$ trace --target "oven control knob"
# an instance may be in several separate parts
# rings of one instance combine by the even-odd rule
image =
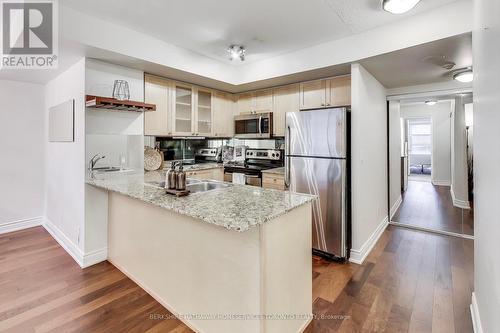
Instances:
[[[275,153],[272,153],[272,157],[275,157]]]

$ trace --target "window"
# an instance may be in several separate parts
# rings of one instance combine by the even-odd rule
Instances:
[[[431,123],[429,119],[409,119],[409,137],[410,153],[417,155],[431,155],[432,144],[431,143]]]

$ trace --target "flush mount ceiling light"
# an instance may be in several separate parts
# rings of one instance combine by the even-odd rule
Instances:
[[[459,72],[453,75],[453,78],[458,81],[464,83],[468,83],[473,81],[473,73],[472,69],[467,69],[467,70]]]
[[[242,61],[246,60],[245,59],[245,48],[242,46],[236,45],[232,45],[227,49],[228,55],[229,53],[229,58],[231,61],[239,58]]]
[[[395,14],[401,14],[406,12],[410,10],[416,6],[420,1],[421,0],[383,0],[382,2],[382,6],[385,11]]]
[[[433,105],[437,104],[437,100],[429,100],[425,101],[425,104],[429,106],[433,106]]]

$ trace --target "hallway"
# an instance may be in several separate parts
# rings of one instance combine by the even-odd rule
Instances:
[[[460,234],[473,235],[474,233],[473,211],[456,207],[453,204],[450,192],[450,188],[446,186],[436,186],[429,182],[415,181],[409,181],[407,191],[402,194],[403,200],[399,208],[393,216],[392,221],[424,228],[451,232]]]

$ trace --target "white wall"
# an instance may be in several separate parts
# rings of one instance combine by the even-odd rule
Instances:
[[[498,257],[500,250],[500,243],[499,239],[500,231],[500,174],[497,169],[500,164],[500,149],[496,146],[500,141],[500,132],[499,128],[500,120],[500,24],[500,2],[496,0],[475,0],[475,25],[473,35],[474,81],[474,171],[475,189],[474,218],[475,222],[474,263],[474,278],[475,300],[473,309],[478,311],[480,315],[475,317],[476,323],[480,322],[484,333],[500,332],[500,261]]]
[[[0,149],[1,153],[0,174],[0,231],[13,231],[21,222],[25,224],[30,223],[41,224],[44,211],[45,171],[45,144],[47,140],[45,129],[44,98],[44,87],[41,85],[9,81],[0,81]]]
[[[143,112],[109,111],[88,108],[86,114],[86,163],[93,156],[98,153],[105,155],[106,159],[98,162],[103,165],[119,165],[119,154],[126,154],[129,166],[141,170],[143,166],[143,148],[144,142],[143,138],[144,116]],[[114,80],[125,80],[129,83],[130,93],[130,99],[136,101],[144,101],[144,72],[91,59],[86,59],[85,92],[89,95],[112,97]]]
[[[127,167],[137,170],[143,170],[144,152],[144,116],[143,112],[108,111],[91,108],[86,108],[86,145],[85,160],[87,165],[92,156],[98,153],[107,157],[99,162],[99,166],[120,166],[120,155],[125,154]],[[84,265],[95,263],[106,259],[107,253],[107,222],[108,210],[107,192],[95,188],[86,184],[85,191],[85,252]],[[113,85],[115,80],[125,80],[129,83],[130,99],[136,101],[144,101],[144,72],[92,59],[87,59],[85,73],[85,94],[108,97],[112,97]]]
[[[387,115],[386,90],[376,79],[359,64],[352,64],[352,102],[351,125],[352,150],[351,154],[352,184],[352,250],[351,256],[354,260],[359,255],[363,255],[371,244],[375,233],[383,229],[384,225],[387,221],[388,208],[387,147]]]
[[[85,68],[85,59],[83,58],[74,65],[47,84],[45,88],[45,116],[48,120],[48,108],[71,99],[75,99],[75,142],[46,142],[46,197],[45,214],[47,226],[68,246],[73,255],[84,250],[84,241],[83,237],[84,225],[85,145],[85,100],[84,96]]]
[[[389,161],[390,193],[389,192],[390,211],[391,219],[398,207],[402,199],[401,196],[401,155],[401,139],[402,135],[401,130],[401,126],[400,101],[389,101],[389,152],[390,156]]]
[[[452,133],[451,137],[452,143],[452,150],[451,157],[452,163],[451,170],[451,192],[454,205],[464,208],[469,208],[468,195],[467,168],[466,149],[465,109],[465,102],[462,96],[457,96],[455,99],[455,106],[452,119]]]
[[[435,106],[429,106],[423,103],[401,104],[401,117],[405,119],[411,118],[428,117],[432,118],[432,182],[436,185],[451,186],[451,140],[451,125],[450,114],[453,109],[454,101],[447,100],[439,101]]]

